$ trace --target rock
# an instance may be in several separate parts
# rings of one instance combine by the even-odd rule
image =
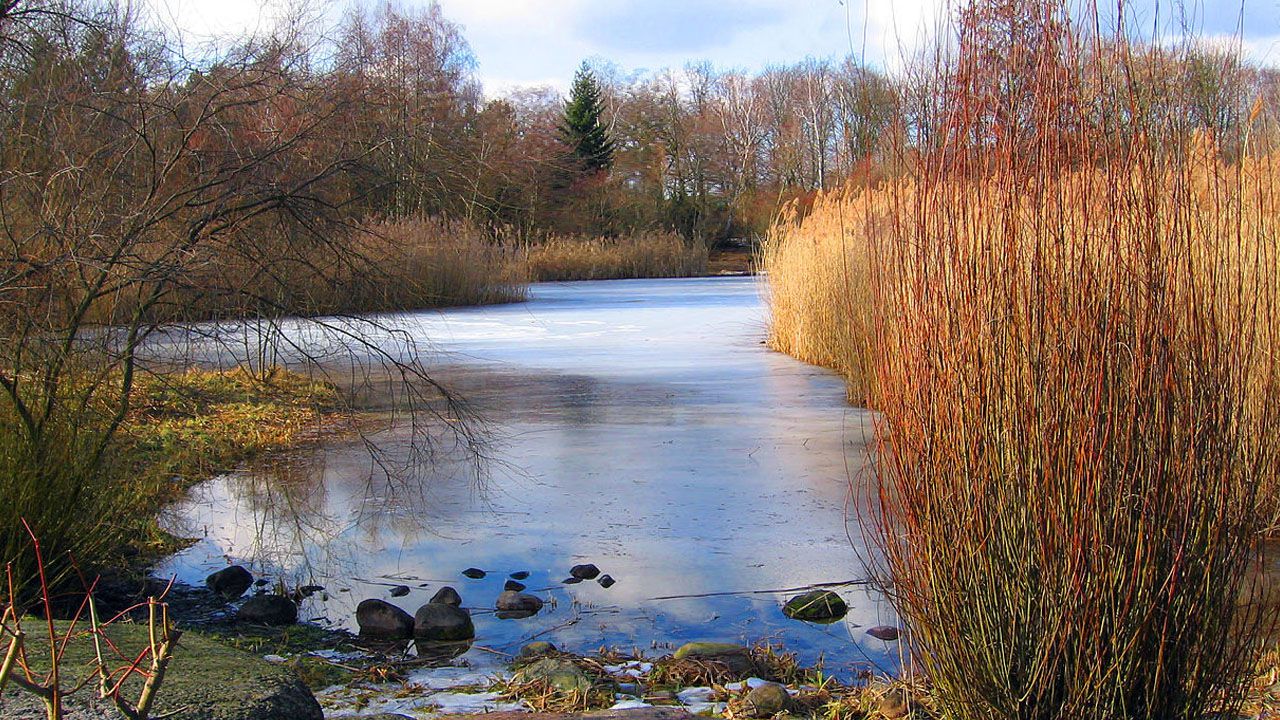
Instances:
[[[556,653],[557,649],[552,643],[544,641],[536,641],[526,644],[521,648],[517,657],[520,659],[529,659]]]
[[[298,616],[297,606],[291,599],[278,595],[268,595],[255,596],[246,601],[237,611],[236,619],[240,621],[273,626],[291,625],[297,622]]]
[[[894,641],[899,639],[900,635],[898,628],[891,626],[877,626],[871,628],[866,631],[871,636],[884,641]]]
[[[504,591],[509,591],[520,592],[526,589],[526,586],[522,583],[512,580],[507,580],[504,584]]]
[[[688,658],[700,660],[720,662],[732,672],[739,675],[746,675],[754,673],[757,669],[748,648],[730,643],[710,642],[689,642],[677,649],[673,656],[677,660]]]
[[[297,592],[301,597],[306,598],[311,596],[318,592],[321,592],[325,590],[324,586],[312,584],[310,585],[305,585],[298,588]]]
[[[880,715],[889,720],[896,720],[906,717],[910,710],[906,693],[900,689],[891,689],[881,697],[877,708]]]
[[[269,663],[257,655],[236,649],[196,631],[182,633],[149,717],[173,720],[323,720],[323,712],[312,694],[290,668]],[[69,687],[73,681],[71,677],[89,679],[80,674],[95,666],[94,644],[90,634],[76,628],[66,645],[63,657],[63,681]],[[128,657],[138,657],[150,642],[146,623],[114,623],[101,631]],[[45,718],[45,711],[39,699],[10,685],[0,694],[0,718]],[[66,698],[65,718],[123,718],[96,698],[96,685]],[[47,656],[43,663],[36,652],[31,657],[33,670],[40,673],[47,672]],[[126,696],[136,699],[140,681],[129,681]],[[56,631],[61,637],[70,631],[69,623],[55,622]],[[27,697],[34,703],[28,713],[23,704]]]
[[[461,574],[470,579],[480,579],[486,576],[486,571],[474,567],[463,570]]]
[[[562,580],[562,584],[570,585],[575,584],[581,583],[583,581],[582,578],[570,577]]]
[[[607,589],[611,587],[616,584],[616,580],[609,575],[605,574],[599,577],[597,581],[602,587]]]
[[[509,577],[514,580],[523,580],[528,578],[530,574],[528,571],[518,571],[510,574]]]
[[[505,591],[498,596],[495,604],[496,610],[507,611],[523,611],[538,612],[543,606],[543,601],[537,597],[529,594],[512,591]]]
[[[391,588],[390,593],[389,593],[391,597],[396,598],[408,595],[412,591],[409,587],[402,585]]]
[[[452,660],[466,653],[474,645],[470,640],[449,642],[415,639],[414,644],[418,660],[427,662],[429,667],[441,667],[448,666]]]
[[[206,586],[212,591],[227,600],[234,600],[240,597],[254,582],[252,574],[242,566],[234,565],[212,573],[205,579]]]
[[[456,606],[461,606],[462,599],[455,589],[449,586],[445,586],[435,593],[429,601],[431,603],[435,603]]]
[[[694,716],[682,707],[670,707],[654,706],[652,707],[626,708],[600,710],[583,713],[531,713],[527,710],[486,712],[481,714],[448,716],[453,720],[544,720],[699,720],[700,716]]]
[[[839,595],[829,590],[815,590],[790,598],[783,607],[784,614],[791,618],[811,622],[831,622],[844,617],[848,612],[848,606]]]
[[[569,660],[558,658],[544,657],[523,668],[518,674],[526,681],[540,681],[563,693],[578,692],[586,692],[591,688],[592,682],[580,668]]]
[[[768,718],[786,710],[792,705],[791,699],[785,687],[776,683],[764,683],[751,690],[745,698],[743,708],[748,716],[754,718]]]
[[[366,599],[358,605],[356,615],[360,636],[388,639],[410,638],[414,635],[415,619],[401,608],[378,599]]]
[[[570,571],[570,576],[576,578],[583,580],[590,580],[596,578],[601,572],[595,564],[580,564],[572,567]]]
[[[414,617],[414,636],[419,639],[435,641],[461,641],[470,640],[475,637],[475,628],[469,613],[455,605],[431,602],[420,607]]]

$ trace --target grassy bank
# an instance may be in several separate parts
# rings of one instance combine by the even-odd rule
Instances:
[[[4,429],[0,443],[0,491],[6,499],[3,509],[6,532],[0,541],[5,561],[13,563],[20,603],[31,598],[33,572],[30,540],[21,522],[26,521],[44,549],[50,582],[57,589],[65,582],[77,587],[76,571],[91,575],[102,569],[129,565],[138,552],[165,551],[170,540],[153,524],[156,513],[192,485],[260,454],[292,448],[337,425],[342,417],[338,394],[332,386],[277,369],[261,378],[242,372],[193,371],[141,377],[135,381],[127,412],[114,433],[107,432],[115,417],[110,411],[95,411],[92,405],[104,402],[99,395],[80,388],[73,391],[89,405],[73,416],[57,410],[34,441],[15,412],[0,414]],[[109,391],[114,378],[99,382]]]
[[[675,233],[647,233],[615,238],[578,238],[555,236],[529,246],[526,258],[529,276],[538,281],[684,277],[704,275],[707,271],[708,251],[704,244],[688,242]]]

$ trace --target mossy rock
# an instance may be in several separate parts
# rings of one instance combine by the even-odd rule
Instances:
[[[809,622],[824,623],[834,622],[844,617],[848,612],[848,606],[839,595],[829,590],[814,590],[789,599],[783,608],[784,614],[791,618]]]
[[[578,692],[587,693],[593,686],[592,680],[575,664],[567,659],[557,658],[542,658],[525,667],[520,673],[519,679],[528,682],[537,681],[545,684],[563,693]]]
[[[166,715],[174,720],[323,720],[323,713],[312,693],[292,672],[195,632],[185,632],[178,642],[153,708],[153,716]],[[78,630],[69,644],[61,666],[64,686],[70,688],[92,671],[94,652],[92,638]],[[0,716],[7,718],[44,718],[38,701],[11,686],[0,697]],[[117,624],[107,629],[107,635],[123,653],[137,655],[148,643],[147,627],[139,624]],[[39,621],[29,620],[23,623],[27,631],[28,657],[35,672],[47,671],[49,663]],[[77,710],[110,706],[95,697],[96,683],[92,683],[66,701],[69,719],[77,717]],[[136,676],[126,684],[125,697],[136,700],[142,680]],[[126,664],[116,658],[108,658],[109,665]],[[57,623],[58,632],[66,631],[67,623]]]

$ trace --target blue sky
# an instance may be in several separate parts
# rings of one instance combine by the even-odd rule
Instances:
[[[517,86],[544,85],[566,88],[577,65],[585,58],[605,59],[625,71],[682,67],[687,61],[708,60],[718,67],[757,70],[767,65],[794,62],[808,57],[839,58],[854,52],[876,66],[894,68],[935,29],[949,7],[949,0],[757,0],[439,0],[446,17],[461,24],[478,62],[477,73],[490,94],[500,94]],[[1158,24],[1165,37],[1179,34],[1184,18],[1203,35],[1224,43],[1243,25],[1243,49],[1253,60],[1280,67],[1280,0],[1214,1],[1184,3],[1181,11],[1174,4],[1143,0],[1133,3],[1130,20],[1148,30]],[[265,27],[280,10],[282,0],[153,0],[161,13],[193,37]],[[340,3],[324,3],[325,12],[339,12]],[[426,0],[400,0],[407,5]]]

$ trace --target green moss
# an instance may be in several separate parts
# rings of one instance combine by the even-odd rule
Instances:
[[[273,665],[256,656],[227,646],[199,633],[185,632],[180,639],[157,697],[156,715],[175,712],[173,717],[183,720],[246,720],[263,717],[318,717],[319,707],[290,669]],[[93,643],[82,622],[68,644],[60,666],[64,687],[71,687],[91,674],[95,659]],[[135,657],[148,645],[148,627],[140,624],[114,624],[105,633],[124,656]],[[29,619],[23,625],[28,633],[29,657],[33,670],[39,674],[48,670],[49,660],[41,621]],[[135,676],[126,683],[125,696],[136,700],[141,686],[142,678]],[[115,669],[128,664],[104,646],[108,668]],[[68,623],[55,624],[57,633],[66,633]],[[5,697],[14,696],[18,691],[9,689]],[[93,693],[92,684],[81,693]]]

